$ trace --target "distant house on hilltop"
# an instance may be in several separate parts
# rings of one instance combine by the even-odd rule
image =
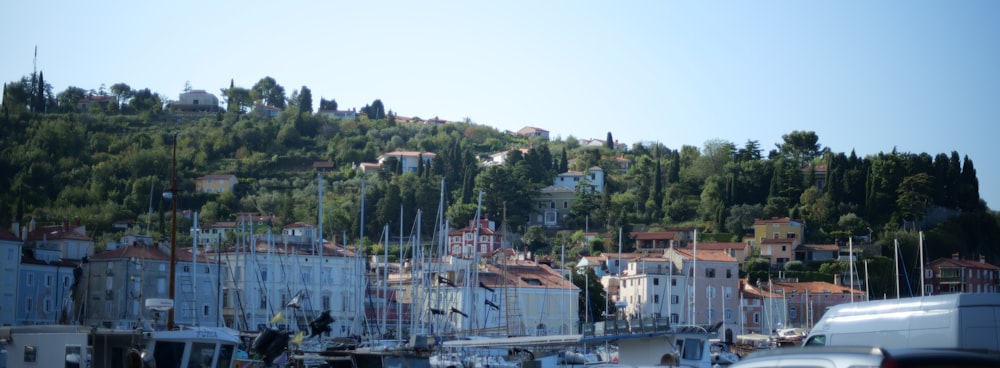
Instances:
[[[357,114],[356,109],[353,108],[349,110],[318,110],[317,115],[327,116],[332,118],[343,119],[353,119],[357,118]]]
[[[426,168],[428,166],[436,155],[430,152],[406,151],[394,151],[381,155],[378,159],[378,163],[380,166],[390,157],[395,157],[402,166],[402,172],[418,172],[419,161],[423,161]]]
[[[116,98],[113,96],[89,96],[78,100],[76,108],[78,112],[87,112],[92,105],[99,105],[103,109],[107,107],[111,103],[116,103]]]
[[[214,95],[203,90],[193,90],[179,94],[179,101],[174,102],[169,105],[170,111],[193,112],[213,112],[222,111],[218,98]]]
[[[536,127],[526,126],[516,132],[516,135],[531,138],[537,138],[535,137],[541,138],[547,140],[549,139],[549,131]]]

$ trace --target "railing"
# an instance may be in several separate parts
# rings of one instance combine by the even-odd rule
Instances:
[[[636,334],[665,332],[670,329],[670,325],[669,320],[665,317],[648,317],[648,318],[625,320],[617,319],[591,323],[579,323],[579,333],[585,337],[611,336]]]

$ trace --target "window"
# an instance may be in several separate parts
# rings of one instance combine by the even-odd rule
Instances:
[[[550,208],[555,210],[556,206],[554,201],[550,201]]]
[[[659,285],[659,278],[653,278],[653,283],[654,287],[655,285]]]
[[[714,299],[716,294],[716,289],[714,286],[710,286],[706,288],[706,297],[709,299]]]
[[[183,267],[183,272],[187,273],[190,272],[190,266],[186,265],[184,266]]]
[[[229,299],[229,289],[224,289],[223,292],[222,296],[223,308],[228,308],[232,305]]]
[[[210,312],[210,306],[206,304],[204,305],[203,306],[203,316],[209,316]]]
[[[730,300],[731,300],[733,296],[732,289],[731,287],[725,287],[724,289],[724,293],[725,299]]]
[[[263,309],[267,308],[267,295],[263,292],[261,292],[260,295],[259,304],[259,308]]]
[[[726,272],[726,277],[727,279],[732,278],[732,269],[727,269]]]
[[[34,273],[28,273],[26,276],[26,285],[29,286],[34,286]]]
[[[715,276],[715,269],[713,268],[706,268],[705,271],[705,276],[709,278],[714,278]]]
[[[46,275],[45,280],[45,286],[47,287],[51,287],[53,283],[54,279],[54,276],[52,275]]]
[[[755,312],[753,315],[753,323],[758,324],[760,324],[760,314]]]
[[[734,312],[732,309],[728,308],[726,308],[724,314],[725,312],[725,319],[728,320],[733,320],[734,318]]]
[[[268,281],[268,277],[267,270],[266,268],[260,270],[260,275],[261,281],[265,282]]]
[[[568,208],[568,201],[564,201],[563,203],[563,207],[564,209]]]
[[[679,296],[677,295],[671,295],[671,304],[679,304]]]
[[[795,319],[797,318],[797,311],[796,307],[790,307],[789,310],[789,318],[794,320]]]
[[[677,280],[672,278],[671,281],[671,286],[677,286]]]
[[[330,296],[329,295],[325,295],[321,297],[321,302],[323,310],[330,310],[331,300]]]
[[[787,246],[783,245],[781,247],[781,251],[783,252],[787,251]]]
[[[657,303],[661,302],[659,300],[659,296],[658,294],[654,294],[653,303]]]

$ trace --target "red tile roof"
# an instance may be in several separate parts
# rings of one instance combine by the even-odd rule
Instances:
[[[697,253],[697,261],[737,262],[736,259],[725,252],[717,250],[699,250]],[[693,259],[694,249],[682,248],[674,248],[674,251],[686,259]]]
[[[630,233],[628,235],[636,240],[669,240],[677,238],[677,232],[670,232],[650,232]]]
[[[85,235],[77,231],[77,228],[73,227],[65,227],[61,225],[57,225],[55,226],[47,226],[38,228],[28,233],[27,240],[31,241],[74,240],[91,241],[92,239]]]

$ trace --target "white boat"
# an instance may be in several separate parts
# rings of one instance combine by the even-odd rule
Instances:
[[[90,367],[121,366],[130,359],[134,360],[138,359],[140,350],[148,336],[138,330],[123,330],[74,325],[27,325],[0,327],[0,347],[6,351],[4,359],[6,368],[33,367]]]
[[[621,321],[607,321],[609,325],[594,329],[594,334],[583,338],[582,342],[589,344],[612,342],[618,347],[617,363],[590,365],[588,367],[637,367],[670,366],[706,368],[730,364],[737,358],[734,354],[713,354],[712,340],[719,338],[718,326],[669,326],[665,320],[633,320],[624,326],[620,325]]]
[[[236,334],[226,329],[202,327],[182,330],[152,332],[142,356],[144,363],[156,363],[151,366],[159,368],[234,367],[237,350],[241,342]]]

